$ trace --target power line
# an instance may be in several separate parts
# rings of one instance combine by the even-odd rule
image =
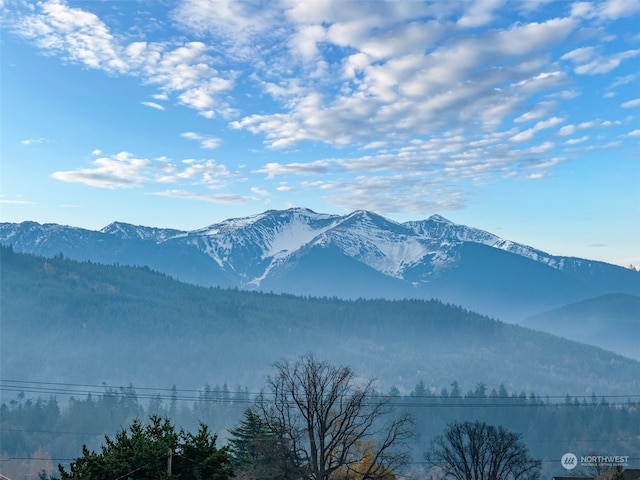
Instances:
[[[3,426],[1,430],[4,432],[12,432],[35,433],[45,434],[68,435],[95,436],[111,435],[109,433],[103,432],[85,432],[73,431],[51,430],[32,429],[24,428],[6,428]]]
[[[113,437],[118,433],[102,432],[81,432],[73,431],[51,430],[38,430],[23,428],[6,428],[2,427],[2,432],[9,432],[36,433],[44,434],[67,435],[76,435],[100,437],[106,436]],[[532,440],[527,440],[526,444],[551,444],[566,445],[567,440],[556,440],[558,441],[542,440],[538,441]],[[620,435],[618,436],[608,436],[606,440],[629,441],[633,441],[637,438],[633,435]],[[571,439],[571,443],[586,443],[591,444],[596,441],[600,440],[600,437],[594,438],[586,438],[582,437],[579,439]],[[121,431],[126,429],[122,428]]]
[[[172,401],[217,402],[251,404],[260,395],[271,395],[271,392],[232,391],[227,389],[187,389],[144,387],[131,385],[114,388],[107,385],[17,380],[0,380],[0,391],[24,393],[33,393],[70,396],[76,395],[117,396],[125,398]],[[390,398],[388,405],[424,408],[468,408],[485,407],[489,408],[520,407],[563,407],[608,406],[600,403],[604,400],[608,402],[640,400],[640,393],[634,394],[598,395],[593,394],[587,395],[549,395],[529,397],[516,396],[504,397],[479,396],[449,397],[430,395],[387,396],[380,393],[378,398]],[[549,403],[553,400],[566,400],[561,403]],[[571,403],[565,401],[571,399]]]

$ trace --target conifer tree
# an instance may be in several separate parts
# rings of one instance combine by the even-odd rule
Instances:
[[[205,480],[228,480],[234,475],[227,447],[216,448],[216,436],[209,433],[207,427],[202,424],[196,435],[182,431],[178,434],[169,420],[154,416],[147,425],[135,419],[127,431],[123,429],[114,438],[106,437],[101,453],[90,451],[85,445],[81,456],[72,462],[68,472],[63,466],[59,466],[60,480],[99,480],[121,478],[140,480],[168,480],[178,478],[189,478]]]
[[[287,442],[269,429],[267,425],[257,413],[249,408],[244,411],[244,417],[235,428],[228,430],[231,436],[228,442],[231,455],[234,461],[238,478],[243,479],[252,479],[259,478],[264,480],[277,479],[294,479],[299,478],[300,470],[298,466],[300,462],[296,460],[295,456]]]

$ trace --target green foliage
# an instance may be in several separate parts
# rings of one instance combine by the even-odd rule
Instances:
[[[173,470],[175,478],[189,480],[202,480],[206,479],[215,480],[225,480],[233,476],[233,469],[228,447],[217,449],[216,444],[217,437],[209,432],[207,425],[201,423],[197,434],[181,432],[182,443],[178,445],[176,454],[173,458]]]
[[[176,447],[178,443],[178,437],[173,427],[168,420],[163,420],[159,417],[152,417],[150,424],[144,425],[138,420],[134,420],[129,428],[129,432],[122,430],[112,439],[106,435],[101,454],[90,450],[85,445],[81,457],[72,462],[68,472],[62,465],[59,469],[62,480],[67,480],[119,478],[154,479],[160,480],[168,478],[167,467],[168,456]]]
[[[238,478],[269,480],[283,480],[299,478],[295,473],[300,471],[296,466],[298,462],[289,445],[270,431],[268,427],[258,414],[251,409],[246,409],[243,417],[235,427],[229,430],[230,436],[228,443],[234,462]]]
[[[63,466],[58,467],[62,480],[97,480],[121,478],[141,480],[185,479],[196,479],[225,480],[233,477],[233,471],[228,453],[226,448],[216,449],[216,437],[210,434],[206,426],[202,425],[196,435],[182,431],[178,434],[169,420],[151,416],[150,422],[144,426],[139,420],[134,420],[128,431],[122,430],[112,439],[107,436],[100,454],[83,447],[82,456],[71,462],[68,472]]]

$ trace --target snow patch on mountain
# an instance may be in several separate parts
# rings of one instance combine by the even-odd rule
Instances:
[[[324,235],[317,238],[317,243],[335,245],[348,256],[356,259],[382,273],[401,279],[404,269],[421,261],[430,251],[425,245],[400,223],[394,222],[372,213],[364,211],[357,211],[347,216],[333,227],[326,230]]]
[[[242,283],[257,286],[278,266],[306,248],[315,246],[336,248],[346,256],[353,258],[382,273],[399,279],[414,278],[417,270],[424,277],[443,269],[454,268],[458,261],[457,252],[460,245],[469,242],[481,244],[512,253],[544,264],[558,270],[579,267],[579,259],[556,257],[531,247],[503,239],[486,231],[457,224],[439,215],[434,215],[424,220],[399,223],[368,211],[360,210],[346,215],[324,214],[303,208],[294,208],[286,210],[272,210],[242,218],[233,218],[193,231],[139,226],[115,221],[98,232],[51,224],[40,225],[34,222],[24,222],[20,224],[0,224],[0,241],[34,246],[36,253],[45,252],[46,248],[37,248],[40,244],[46,245],[47,239],[56,237],[58,242],[74,243],[83,237],[87,242],[90,237],[102,234],[125,241],[149,241],[159,244],[167,242],[194,249],[210,257],[220,268],[241,279]]]
[[[311,241],[320,234],[332,228],[332,224],[327,225],[319,228],[313,228],[308,222],[300,221],[297,221],[279,226],[273,229],[270,240],[266,246],[267,248],[262,257],[272,257],[278,254],[292,252],[297,250]]]
[[[140,226],[119,222],[114,222],[101,229],[99,232],[112,235],[124,240],[137,239],[147,241],[152,241],[156,243],[161,243],[172,238],[186,235],[185,231],[174,229]]]
[[[542,263],[559,270],[564,269],[564,262],[560,259],[540,250],[508,240],[503,239],[489,232],[479,229],[453,223],[439,215],[434,215],[423,221],[410,221],[403,224],[425,240],[431,242],[439,252],[445,245],[460,244],[466,242],[478,243],[509,252]]]

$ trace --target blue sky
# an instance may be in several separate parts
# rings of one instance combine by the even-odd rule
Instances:
[[[572,1],[524,0],[406,1],[155,1],[1,1],[1,221],[10,222],[29,220],[98,229],[113,221],[193,230],[229,218],[300,205],[326,214],[368,209],[398,221],[440,215],[552,253],[601,260],[626,266],[640,263],[640,0]]]

